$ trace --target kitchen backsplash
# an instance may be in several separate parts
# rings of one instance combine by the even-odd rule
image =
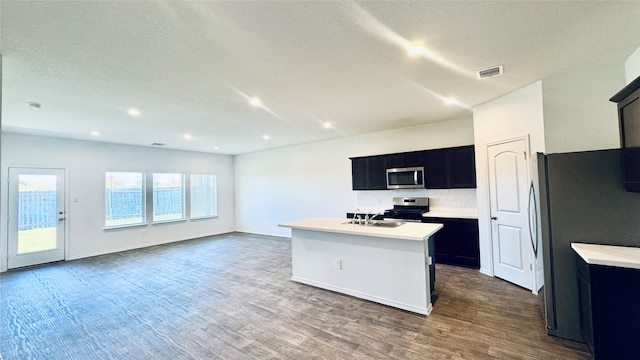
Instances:
[[[356,191],[357,195],[355,208],[365,211],[380,211],[394,207],[392,201],[393,197],[428,197],[430,200],[430,208],[461,210],[477,209],[477,204],[476,189],[399,189],[397,190],[369,191]]]

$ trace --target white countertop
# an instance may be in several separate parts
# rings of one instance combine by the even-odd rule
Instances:
[[[640,248],[636,247],[632,247],[604,245],[577,243],[572,243],[571,246],[574,250],[587,264],[596,265],[601,265],[636,269],[640,269]]]
[[[434,224],[414,222],[407,222],[402,225],[393,228],[358,225],[350,224],[348,219],[342,218],[311,218],[277,225],[281,227],[288,227],[294,229],[300,229],[359,235],[407,240],[422,241],[428,238],[442,228],[443,224]]]
[[[431,208],[429,212],[423,214],[423,217],[432,217],[447,218],[470,219],[478,219],[477,209],[471,209],[441,208]]]

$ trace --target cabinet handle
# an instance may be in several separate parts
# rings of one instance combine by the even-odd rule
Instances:
[[[537,259],[538,249],[537,222],[537,205],[535,197],[535,189],[533,181],[531,181],[529,193],[529,203],[527,211],[528,215],[528,224],[530,239],[535,258]],[[536,222],[532,224],[532,219],[531,206],[533,203],[533,220]]]

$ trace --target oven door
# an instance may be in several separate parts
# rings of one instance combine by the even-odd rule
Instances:
[[[411,167],[409,168],[397,168],[387,169],[386,171],[387,189],[419,188],[424,188],[424,167]]]

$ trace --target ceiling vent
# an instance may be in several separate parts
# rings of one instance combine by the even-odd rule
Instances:
[[[165,146],[168,144],[163,143],[159,143],[155,142],[150,145],[152,146]]]
[[[483,79],[498,76],[503,74],[503,65],[500,65],[496,66],[481,70],[476,71],[477,77],[479,79]]]

